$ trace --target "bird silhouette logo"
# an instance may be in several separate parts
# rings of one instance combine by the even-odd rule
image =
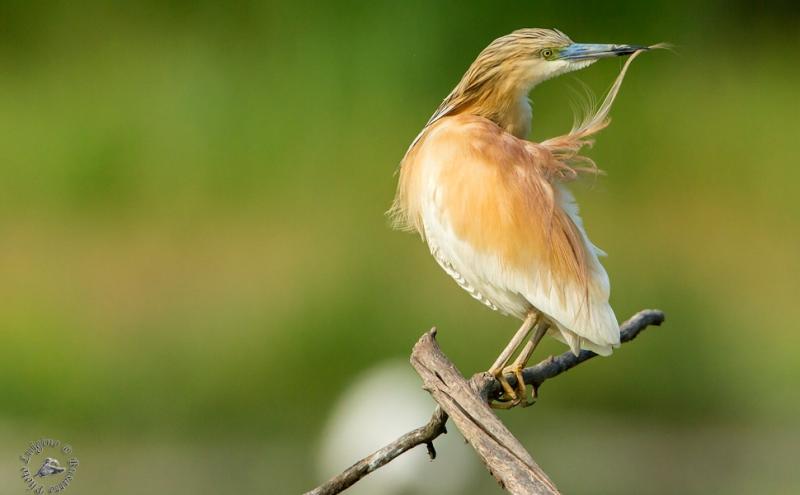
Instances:
[[[57,459],[48,457],[35,475],[37,477],[44,477],[64,472],[65,468],[61,467]]]

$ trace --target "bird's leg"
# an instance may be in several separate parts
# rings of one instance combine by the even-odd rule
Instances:
[[[503,371],[512,355],[522,341],[526,339],[530,333],[538,318],[538,313],[531,312],[526,318],[522,325],[488,371],[491,374],[499,381],[505,393],[505,401],[510,401],[512,407],[520,402],[516,393],[505,378]]]
[[[502,371],[503,374],[510,372],[515,376],[518,397],[523,398],[526,396],[526,384],[522,375],[522,371],[536,348],[548,329],[550,324],[543,319],[538,322],[530,339],[512,364],[506,367]],[[535,403],[537,396],[537,390],[534,384],[530,401],[527,399],[522,403],[523,407],[527,407]]]

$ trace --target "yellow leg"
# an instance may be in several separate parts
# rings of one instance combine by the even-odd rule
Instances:
[[[538,318],[538,314],[532,312],[527,316],[522,325],[488,371],[491,374],[499,381],[505,393],[508,402],[514,404],[508,407],[511,407],[519,403],[519,398],[504,376],[504,369],[514,352],[524,340],[528,337],[534,326]]]
[[[528,361],[549,327],[549,323],[541,319],[536,326],[532,336],[523,349],[512,364],[503,369],[503,374],[507,373],[511,373],[515,376],[517,388],[516,393],[519,398],[524,398],[526,395],[526,385],[522,376],[522,372]],[[537,392],[534,386],[530,400],[526,399],[522,404],[524,408],[532,405],[535,401],[537,396]]]

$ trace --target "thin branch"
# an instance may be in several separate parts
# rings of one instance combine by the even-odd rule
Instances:
[[[425,444],[432,459],[436,456],[432,441],[446,431],[445,426],[448,416],[438,405],[429,422],[423,426],[407,433],[354,464],[343,472],[316,488],[306,493],[306,495],[329,495],[338,494],[370,473],[386,464],[405,452],[419,445]],[[595,356],[593,352],[584,350],[577,356],[569,352],[545,360],[532,367],[524,368],[523,373],[526,382],[539,386],[545,381],[562,373]],[[623,343],[631,341],[648,326],[661,324],[664,320],[664,314],[658,310],[643,310],[636,314],[621,325],[621,339]],[[497,394],[501,387],[494,379],[488,381],[483,393],[490,394]],[[512,375],[505,376],[513,386],[516,381]]]
[[[437,406],[429,422],[425,425],[409,432],[354,464],[338,475],[316,488],[306,493],[305,495],[331,495],[340,493],[370,473],[383,466],[405,452],[419,445],[424,444],[428,445],[428,453],[431,459],[435,458],[436,454],[432,441],[440,435],[447,432],[445,426],[448,417],[441,408]]]
[[[525,383],[533,385],[538,388],[546,380],[554,377],[592,358],[597,357],[596,353],[583,349],[577,356],[569,351],[558,356],[548,358],[533,366],[525,368],[522,373]],[[633,340],[645,329],[649,326],[659,326],[664,322],[665,316],[661,310],[646,309],[638,312],[622,324],[620,338],[622,344]],[[495,396],[502,391],[500,383],[493,379],[488,392],[489,396]],[[516,378],[509,374],[505,376],[512,387],[516,385]]]

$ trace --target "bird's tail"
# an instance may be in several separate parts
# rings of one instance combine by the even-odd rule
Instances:
[[[610,124],[609,111],[620,89],[622,82],[631,63],[643,50],[631,54],[599,107],[594,112],[588,112],[586,116],[576,122],[571,131],[567,134],[546,140],[540,144],[547,148],[556,160],[567,166],[576,173],[570,175],[577,176],[580,172],[598,175],[602,173],[591,158],[578,154],[585,145],[591,147],[594,141],[592,137]]]

